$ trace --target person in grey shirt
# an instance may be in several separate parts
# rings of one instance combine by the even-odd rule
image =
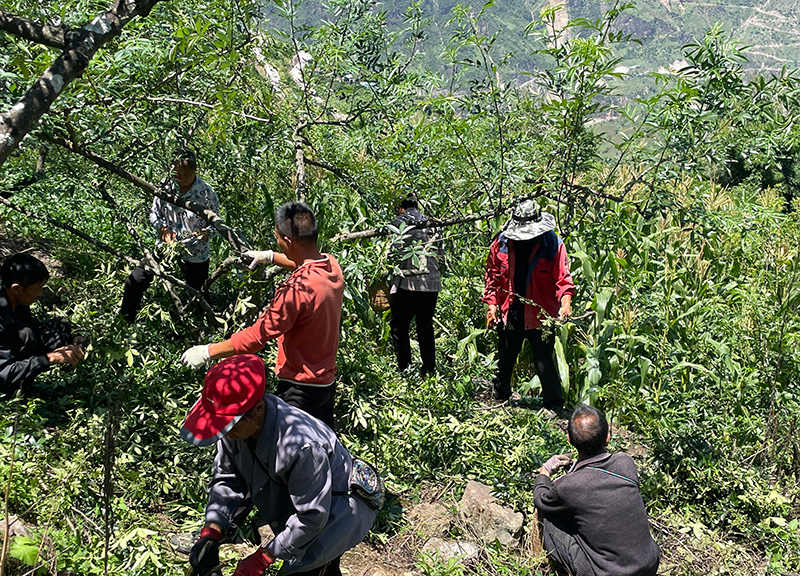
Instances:
[[[376,511],[364,498],[350,493],[353,458],[338,440],[334,432],[322,422],[265,391],[266,372],[263,361],[254,355],[236,355],[212,366],[206,377],[202,395],[186,417],[181,430],[181,438],[200,447],[216,443],[217,450],[205,513],[205,525],[189,557],[196,576],[215,574],[219,567],[218,547],[223,534],[230,528],[242,505],[249,497],[276,535],[238,563],[234,576],[260,576],[278,560],[283,561],[279,573],[307,576],[340,576],[339,559],[343,553],[363,540],[375,519]]]
[[[568,473],[552,481],[550,476],[556,470],[571,463],[570,455],[554,455],[543,464],[534,484],[534,503],[542,521],[542,543],[551,561],[575,576],[656,576],[661,553],[651,535],[646,511],[640,492],[636,467],[630,456],[624,453],[609,454],[605,449],[610,438],[608,422],[603,412],[593,407],[581,404],[574,409],[568,424],[568,441],[578,450],[578,458]]]
[[[178,242],[184,251],[180,263],[187,284],[196,290],[200,290],[208,277],[210,260],[210,241],[214,233],[213,227],[200,215],[155,197],[152,204],[149,219],[157,234],[156,246]],[[190,150],[183,150],[176,154],[171,181],[166,184],[167,190],[185,200],[200,204],[215,213],[219,213],[219,201],[214,189],[197,175],[197,161],[195,153]],[[144,294],[152,282],[154,275],[140,264],[131,273],[126,280],[121,308],[121,316],[130,323],[134,322],[142,303]]]

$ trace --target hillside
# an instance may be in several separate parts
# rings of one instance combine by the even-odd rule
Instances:
[[[641,41],[623,51],[624,63],[634,77],[642,77],[681,58],[681,47],[702,35],[718,21],[736,40],[750,47],[746,53],[749,61],[744,68],[750,72],[778,73],[782,67],[797,68],[800,63],[800,29],[796,26],[800,18],[800,0],[683,0],[639,0],[621,19],[622,31]],[[517,82],[525,82],[527,73],[536,67],[536,61],[529,56],[535,45],[525,34],[525,28],[537,17],[548,0],[503,0],[488,8],[482,20],[487,34],[500,32],[495,45],[495,61],[507,52],[514,53],[505,74],[516,76]],[[447,66],[440,56],[452,33],[452,26],[447,25],[455,7],[467,3],[456,0],[423,0],[420,5],[422,12],[431,22],[430,32],[424,46],[422,65],[442,70]],[[580,17],[595,19],[611,4],[603,0],[567,0],[559,18],[561,22]],[[386,11],[390,23],[399,25],[409,0],[385,0],[378,5]],[[634,81],[633,95],[643,89],[643,85]],[[484,3],[473,3],[475,11]],[[315,4],[315,0],[306,4],[307,9]],[[549,0],[550,5],[557,5],[556,0]]]

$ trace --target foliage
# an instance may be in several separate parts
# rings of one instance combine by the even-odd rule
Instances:
[[[516,55],[485,25],[501,8],[456,6],[447,25],[448,76],[424,68],[420,46],[429,30],[421,2],[407,7],[397,28],[372,1],[332,2],[309,23],[294,2],[268,7],[212,0],[203,4],[159,5],[150,18],[133,23],[58,100],[52,112],[0,174],[3,197],[35,213],[73,224],[91,236],[136,257],[154,238],[145,219],[150,195],[47,139],[62,135],[153,183],[166,176],[172,149],[183,144],[199,149],[201,175],[219,191],[224,219],[257,248],[270,244],[274,206],[302,195],[319,214],[322,244],[341,261],[347,283],[338,362],[337,417],[342,438],[352,451],[378,464],[394,496],[380,517],[373,541],[384,543],[403,530],[404,502],[433,484],[457,493],[470,478],[493,485],[501,500],[532,517],[531,482],[543,459],[569,448],[562,433],[535,411],[537,383],[524,359],[517,368],[518,405],[491,406],[480,399],[494,370],[495,341],[480,304],[486,248],[503,225],[510,202],[527,195],[558,215],[578,291],[572,321],[554,324],[559,365],[569,404],[586,400],[607,410],[616,428],[612,447],[637,453],[644,498],[652,514],[694,542],[726,539],[764,558],[774,574],[800,568],[797,520],[800,438],[797,430],[800,320],[796,214],[798,87],[794,71],[748,79],[742,71],[746,50],[718,27],[685,47],[686,66],[657,76],[658,92],[622,109],[618,88],[626,47],[634,41],[623,25],[637,11],[624,3],[598,3],[599,11],[561,25],[556,8],[545,10],[529,29],[530,51],[540,65],[524,88],[509,79]],[[50,370],[34,387],[0,405],[0,477],[10,485],[9,509],[43,530],[56,552],[59,573],[178,574],[185,566],[171,551],[164,535],[195,528],[201,521],[211,453],[182,444],[176,433],[201,384],[201,375],[179,367],[178,354],[189,345],[220,338],[251,322],[279,280],[231,268],[210,288],[214,323],[195,309],[180,318],[159,282],[151,288],[139,322],[130,328],[116,316],[127,264],[51,224],[3,208],[3,228],[25,237],[60,264],[38,313],[65,315],[92,338],[89,359],[74,370]],[[461,221],[443,228],[446,270],[437,315],[438,376],[422,380],[393,370],[386,315],[376,315],[365,301],[365,283],[393,266],[389,248],[404,232],[388,228],[395,202],[414,190],[426,216]],[[543,559],[490,548],[480,569],[420,557],[418,569],[427,574],[540,573]],[[49,52],[14,39],[0,49],[7,103],[41,73]],[[98,8],[93,2],[13,7],[26,17],[83,19]],[[374,227],[394,233],[367,240],[336,241],[336,235]],[[600,122],[612,114],[625,123],[620,135],[611,135]],[[217,237],[211,257],[216,264],[234,251]],[[36,542],[18,540],[13,553],[30,560]],[[126,218],[142,239],[141,244],[123,226]],[[273,347],[262,354],[272,364]]]

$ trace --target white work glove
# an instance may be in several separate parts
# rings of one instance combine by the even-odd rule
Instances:
[[[556,470],[562,467],[569,465],[572,459],[569,454],[561,454],[559,455],[555,455],[550,458],[544,463],[542,467],[550,474]]]
[[[262,264],[269,263],[273,263],[274,253],[272,250],[259,251],[249,250],[242,253],[242,256],[253,259],[247,267],[251,270]]]
[[[201,368],[211,359],[209,351],[209,345],[196,345],[186,350],[181,357],[181,361],[188,367],[194,369]]]

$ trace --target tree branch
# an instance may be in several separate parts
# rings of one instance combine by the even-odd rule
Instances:
[[[152,195],[160,198],[165,201],[186,209],[202,217],[212,226],[236,249],[240,251],[247,250],[247,246],[235,230],[225,223],[220,216],[199,203],[188,201],[175,194],[171,194],[159,187],[138,177],[108,160],[86,149],[74,142],[68,141],[62,138],[39,133],[38,136],[47,141],[65,148],[91,161],[107,171],[120,177]]]
[[[463,217],[455,217],[441,220],[433,219],[429,219],[428,227],[435,228],[441,228],[493,218],[507,211],[508,206],[501,206],[491,212]],[[345,242],[381,236],[385,236],[389,234],[389,229],[384,226],[377,228],[361,231],[337,235],[331,238],[329,242]]]
[[[54,101],[71,82],[83,73],[98,50],[111,39],[117,36],[125,25],[138,15],[147,16],[158,0],[114,0],[112,6],[105,12],[81,28],[65,35],[66,42],[63,51],[17,103],[0,116],[0,166],[7,160],[14,150],[18,148],[23,138],[34,128],[41,117],[48,112]]]
[[[54,26],[45,25],[29,20],[17,17],[4,11],[0,10],[0,30],[12,35],[28,41],[63,50],[67,42],[67,36],[71,30],[66,25]]]

